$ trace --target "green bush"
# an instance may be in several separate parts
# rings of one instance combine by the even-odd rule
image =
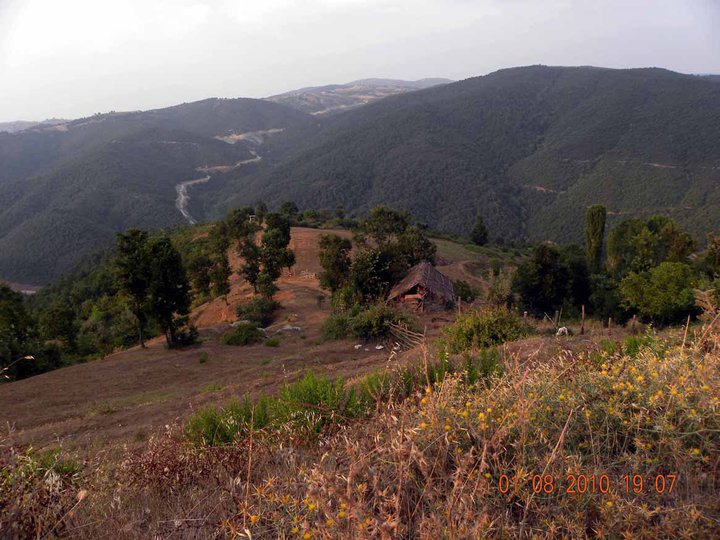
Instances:
[[[378,304],[360,312],[350,319],[350,331],[354,337],[365,340],[382,338],[386,337],[389,333],[391,323],[408,322],[408,317],[399,311],[382,304]]]
[[[268,347],[277,347],[281,344],[279,338],[274,337],[276,338],[270,338],[265,340],[264,345]]]
[[[303,378],[293,383],[287,384],[280,389],[279,396],[274,409],[277,422],[290,425],[296,430],[318,433],[328,424],[341,418],[348,418],[356,416],[360,410],[354,389],[346,389],[342,377],[333,381],[325,377],[318,377],[312,372],[308,372]]]
[[[241,346],[247,346],[258,342],[262,340],[263,336],[262,332],[258,329],[256,324],[243,322],[236,325],[233,330],[222,337],[222,343],[226,345]]]
[[[256,323],[256,325],[264,328],[271,324],[274,319],[274,312],[278,310],[280,306],[279,302],[263,297],[256,297],[246,304],[242,304],[236,308],[236,313],[239,320],[245,320]]]
[[[209,357],[207,352],[205,351],[203,352],[202,352],[199,358],[199,363],[203,364],[207,362],[208,358]]]
[[[458,298],[464,302],[471,303],[479,296],[480,292],[477,288],[473,287],[465,281],[461,280],[453,281],[453,286],[455,294]]]
[[[336,340],[348,338],[350,334],[350,317],[348,313],[341,313],[337,314],[333,314],[327,317],[322,326],[322,333],[324,338],[330,340]]]
[[[444,341],[450,353],[459,353],[474,349],[482,349],[521,338],[528,333],[528,329],[516,313],[505,308],[494,308],[484,311],[472,311],[458,316],[455,322],[445,327],[443,331]]]
[[[396,323],[412,324],[409,316],[403,312],[383,304],[376,304],[362,310],[355,308],[347,312],[332,315],[327,318],[323,325],[323,336],[327,339],[341,339],[352,337],[362,340],[381,339],[388,336],[391,323]]]

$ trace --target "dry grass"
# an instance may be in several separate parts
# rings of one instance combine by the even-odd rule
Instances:
[[[170,429],[127,454],[122,464],[87,464],[81,473],[55,456],[50,460],[25,452],[3,457],[0,484],[0,537],[139,538],[711,538],[720,536],[720,349],[717,332],[708,325],[677,340],[663,341],[652,335],[627,339],[625,345],[580,351],[562,350],[543,362],[501,350],[500,369],[477,381],[460,367],[468,358],[454,358],[457,368],[438,378],[439,352],[421,357],[413,377],[399,370],[369,416],[334,422],[313,438],[289,423],[286,429],[254,429],[252,416],[243,436],[228,446],[210,447],[189,443],[182,429]]]

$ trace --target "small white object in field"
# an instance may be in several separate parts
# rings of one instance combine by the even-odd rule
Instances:
[[[560,327],[557,331],[556,336],[567,336],[569,335],[568,328],[566,327]]]
[[[382,345],[378,345],[374,348],[377,350],[381,350],[384,349],[384,346]]]
[[[358,349],[362,348],[362,344],[358,344],[354,346],[355,351],[356,350],[360,350]]]

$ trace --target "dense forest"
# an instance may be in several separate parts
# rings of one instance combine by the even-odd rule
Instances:
[[[605,204],[610,224],[632,217],[668,214],[699,238],[715,227],[709,217],[720,212],[720,195],[716,188],[720,175],[720,88],[707,78],[683,75],[660,69],[621,70],[535,66],[502,70],[489,75],[390,98],[326,119],[321,126],[287,131],[267,144],[278,163],[250,176],[244,171],[233,172],[215,203],[233,205],[260,198],[275,204],[288,197],[296,200],[301,207],[323,205],[331,208],[341,202],[349,213],[363,214],[375,204],[387,204],[406,210],[437,229],[458,233],[468,230],[478,206],[497,238],[579,242],[582,236],[583,208],[593,203]]]
[[[238,133],[277,129],[305,121],[306,115],[287,107],[259,100],[222,100],[213,99],[147,112],[106,114],[49,127],[41,126],[14,134],[0,133],[0,276],[11,281],[43,285],[58,277],[100,246],[112,241],[115,233],[131,227],[156,228],[182,223],[184,219],[175,207],[176,184],[205,176],[197,167],[228,165],[253,158],[251,145],[242,139],[231,145],[214,137]]]
[[[342,207],[349,216],[362,219],[372,207],[382,203],[408,212],[434,230],[466,235],[480,210],[494,241],[581,242],[584,207],[597,203],[606,206],[609,226],[627,219],[666,215],[692,234],[703,247],[706,234],[717,227],[712,218],[720,212],[720,87],[713,78],[684,75],[660,69],[622,70],[533,66],[502,70],[486,76],[392,96],[338,114],[314,116],[268,100],[212,99],[152,111],[106,114],[53,126],[40,126],[14,134],[0,133],[0,277],[20,283],[46,284],[69,269],[91,251],[128,227],[156,228],[179,223],[184,219],[174,207],[176,184],[199,177],[197,167],[231,165],[250,159],[248,165],[212,173],[212,181],[192,187],[189,211],[199,220],[218,220],[232,208],[264,201],[274,207],[291,198],[301,209]]]

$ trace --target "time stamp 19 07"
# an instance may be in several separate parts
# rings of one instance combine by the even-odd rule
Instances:
[[[499,477],[497,486],[501,493],[524,493],[546,494],[559,493],[576,494],[595,493],[606,494],[612,491],[630,494],[655,493],[660,494],[671,494],[675,488],[678,475],[674,473],[666,474],[645,475],[632,473],[619,476],[588,474],[568,474],[560,477],[552,474],[537,474],[523,475],[522,479],[517,476],[504,474]]]

